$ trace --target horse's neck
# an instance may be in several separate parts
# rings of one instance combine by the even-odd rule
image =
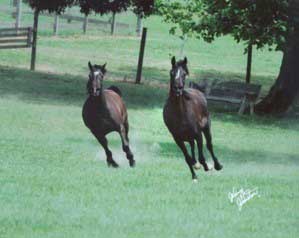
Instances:
[[[95,97],[91,96],[91,100],[94,106],[99,109],[99,108],[106,109],[107,109],[107,104],[106,99],[103,88],[100,93],[100,95]]]
[[[179,114],[183,114],[185,111],[185,100],[183,96],[178,97],[175,95],[171,93],[170,93],[169,97],[169,101],[173,109]]]

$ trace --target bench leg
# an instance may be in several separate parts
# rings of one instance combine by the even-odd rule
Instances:
[[[246,106],[246,104],[247,100],[245,96],[242,101],[238,112],[240,116],[241,115],[244,113]]]
[[[250,115],[253,115],[254,113],[254,102],[251,102],[249,103],[250,107]]]

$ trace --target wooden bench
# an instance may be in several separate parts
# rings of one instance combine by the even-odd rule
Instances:
[[[32,47],[32,32],[33,34],[32,28],[28,27],[26,28],[17,28],[19,29],[13,28],[4,28],[0,29],[0,49],[5,49],[24,48],[28,48]]]
[[[205,93],[206,97],[208,101],[213,101],[229,103],[234,104],[238,104],[239,108],[238,113],[243,114],[248,104],[250,108],[250,114],[252,115],[254,112],[254,105],[256,101],[260,94],[261,89],[261,85],[252,84],[248,84],[239,82],[231,81],[219,82],[219,80],[215,80],[211,83],[207,83],[207,81],[202,82],[198,83],[190,83],[190,87],[197,88]]]

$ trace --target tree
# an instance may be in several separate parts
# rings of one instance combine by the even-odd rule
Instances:
[[[148,15],[153,11],[154,7],[154,0],[53,0],[49,1],[41,0],[24,0],[34,11],[33,41],[32,54],[31,70],[35,70],[36,48],[37,43],[38,21],[39,13],[42,11],[47,11],[51,13],[55,13],[59,14],[63,12],[67,8],[78,4],[81,8],[81,12],[87,15],[92,11],[102,14],[112,12],[114,13],[126,10],[130,7],[132,7],[135,13],[143,12],[144,15]]]
[[[64,11],[67,7],[73,6],[76,2],[76,0],[53,0],[49,1],[37,0],[25,0],[34,11],[34,15],[33,34],[33,40],[32,53],[31,66],[31,70],[35,70],[36,53],[37,43],[38,23],[39,13],[42,11],[46,11],[60,13]]]
[[[299,30],[299,0],[290,0],[289,3],[288,16],[289,14],[288,27],[289,31],[288,32],[287,42],[284,51],[280,72],[274,84],[270,90],[267,96],[259,103],[255,106],[255,110],[257,113],[268,114],[278,114],[286,112],[290,107],[295,99],[299,94]]]
[[[43,11],[47,11],[51,13],[54,12],[59,13],[63,12],[66,8],[74,5],[75,3],[76,5],[77,0],[53,0],[49,1],[39,0],[25,0],[25,2],[27,2],[33,10],[40,12]]]
[[[179,26],[183,34],[193,35],[206,41],[211,42],[217,37],[224,35],[232,35],[237,42],[244,41],[246,46],[245,53],[248,53],[247,64],[246,82],[250,81],[252,51],[252,47],[255,46],[259,49],[268,46],[271,50],[273,46],[278,50],[283,48],[287,32],[287,0],[220,0],[216,1],[204,0],[200,1],[196,0],[176,1],[168,2],[159,0],[159,11],[164,17],[166,21],[172,22]],[[173,27],[170,32],[175,32],[176,27]]]
[[[101,15],[111,12],[115,13],[118,12],[125,11],[129,8],[131,7],[135,13],[143,13],[146,15],[150,14],[153,11],[154,7],[154,0],[100,0],[102,1],[96,0],[78,0],[82,12],[88,15],[92,11],[96,13],[103,14]]]

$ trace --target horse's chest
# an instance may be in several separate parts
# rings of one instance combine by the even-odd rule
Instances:
[[[197,132],[197,127],[195,121],[190,118],[187,114],[180,111],[176,110],[176,108],[169,107],[165,107],[164,112],[164,121],[170,132],[175,135],[179,136],[186,139],[194,136]]]
[[[89,105],[88,103],[84,105],[82,114],[85,125],[89,128],[95,128],[99,131],[102,131],[103,133],[107,133],[111,131],[116,129],[116,126],[113,120],[111,120],[110,114],[106,111],[105,110],[101,110],[100,111],[98,107],[93,107],[93,105]]]

